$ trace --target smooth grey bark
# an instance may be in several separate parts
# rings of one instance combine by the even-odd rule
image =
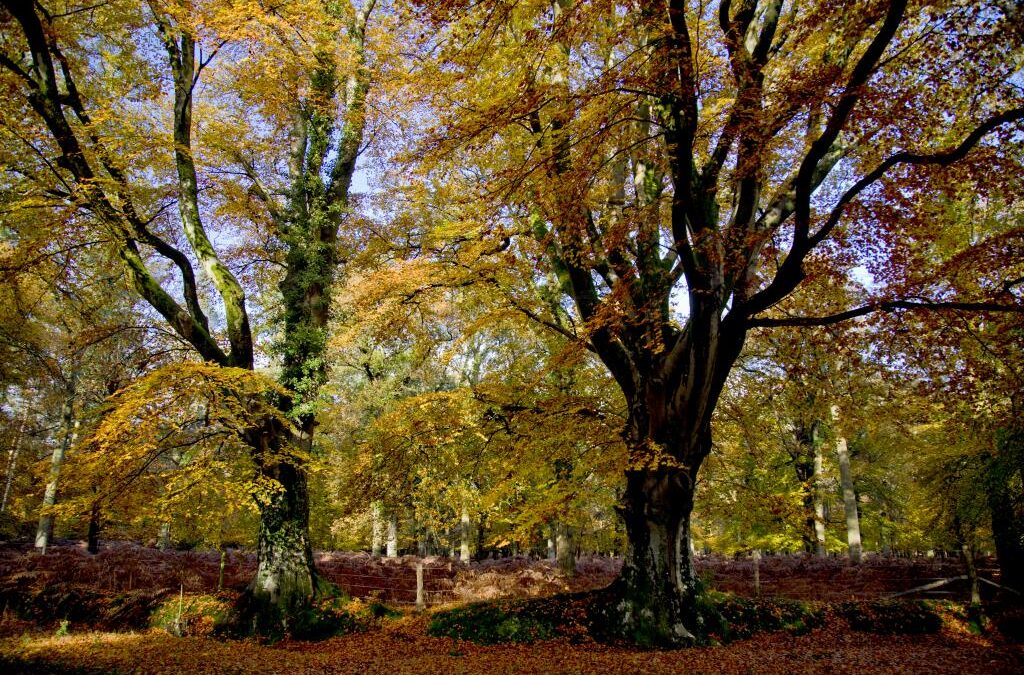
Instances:
[[[824,557],[826,553],[826,533],[824,504],[822,484],[823,464],[823,455],[821,444],[816,444],[814,451],[814,472],[813,485],[815,522],[814,522],[816,553],[819,557]]]
[[[860,564],[862,557],[862,551],[861,536],[854,483],[846,438],[841,433],[837,433],[836,446],[836,452],[840,473],[840,481],[843,497],[846,523],[848,548],[850,561],[855,564]],[[838,419],[838,408],[833,405],[832,412],[833,420]]]
[[[35,548],[45,554],[52,538],[54,523],[54,515],[48,511],[56,505],[60,475],[66,455],[74,441],[77,424],[74,413],[74,405],[77,392],[77,374],[72,374],[66,384],[62,409],[62,438],[60,443],[54,450],[52,455],[49,476],[40,508],[41,512],[35,539]]]
[[[0,514],[6,513],[5,512],[17,467],[17,463],[21,447],[22,439],[27,425],[28,411],[27,405],[23,412],[21,421],[12,442],[6,469],[5,484],[2,499],[0,499]]]
[[[388,558],[394,558],[398,556],[398,527],[397,516],[393,511],[388,514],[387,525],[386,553]]]
[[[380,557],[382,552],[384,533],[384,527],[383,504],[378,500],[374,500],[371,505],[371,555],[374,557]]]

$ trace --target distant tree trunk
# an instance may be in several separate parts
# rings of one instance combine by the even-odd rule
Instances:
[[[371,535],[372,539],[371,546],[371,553],[373,557],[380,557],[382,552],[384,535],[384,527],[383,504],[378,500],[372,502],[371,507]]]
[[[555,530],[557,525],[553,524],[549,528],[546,542],[547,546],[547,557],[551,562],[556,560]]]
[[[1024,520],[1016,513],[1014,500],[1007,481],[995,477],[989,480],[988,491],[988,503],[991,515],[991,526],[1002,585],[1024,593]]]
[[[822,485],[823,463],[823,453],[820,443],[815,445],[814,466],[814,479],[813,486],[814,498],[815,532],[816,554],[820,557],[826,556],[826,541],[825,514]]]
[[[892,554],[891,534],[885,524],[885,522],[888,517],[888,512],[883,509],[880,514],[880,516],[882,523],[879,529],[880,529],[879,535],[882,554],[888,556]]]
[[[414,529],[416,541],[416,554],[420,557],[425,557],[428,553],[428,543],[429,535],[425,527],[418,523],[415,523],[415,527]]]
[[[476,557],[478,560],[482,560],[486,557],[487,553],[484,546],[486,533],[486,515],[481,514],[479,522],[476,531]]]
[[[393,511],[388,514],[387,525],[387,536],[386,545],[387,557],[394,558],[398,556],[398,529],[397,516]]]
[[[17,468],[17,462],[20,450],[22,438],[27,424],[28,412],[27,404],[24,409],[19,427],[12,442],[5,477],[5,485],[2,497],[0,500],[0,514],[5,513],[13,481]]]
[[[169,549],[171,544],[170,532],[171,522],[163,522],[160,526],[157,543],[158,550],[165,551]]]
[[[987,469],[985,489],[991,517],[991,527],[1002,584],[1024,594],[1024,491],[1021,487],[1024,483],[1024,431],[1019,426],[1002,429],[997,433],[996,444],[997,454],[990,459]]]
[[[570,577],[574,576],[576,571],[576,555],[573,529],[569,526],[559,521],[556,531],[556,549],[557,563],[558,567],[563,574]]]
[[[94,501],[90,510],[90,517],[87,536],[87,551],[91,554],[97,554],[99,550],[99,535],[101,528],[101,514],[100,501]]]
[[[823,463],[818,420],[811,423],[799,422],[792,424],[793,437],[790,452],[797,478],[800,482],[804,519],[802,537],[804,551],[820,556],[825,554],[824,508],[820,486]]]
[[[467,507],[463,506],[461,515],[460,526],[460,559],[464,562],[469,562],[471,553],[471,531],[472,529],[470,517]]]
[[[836,451],[840,473],[840,480],[844,503],[844,509],[847,527],[847,538],[850,561],[857,565],[861,562],[862,556],[861,537],[856,497],[846,438],[837,431]],[[832,411],[834,421],[838,418],[838,408],[834,405]]]
[[[36,533],[35,548],[45,554],[52,538],[54,523],[54,515],[48,511],[56,504],[60,474],[67,452],[73,443],[75,434],[74,404],[77,391],[77,374],[73,374],[67,382],[62,410],[62,439],[60,444],[55,448],[52,456],[49,477],[41,506],[41,513]]]

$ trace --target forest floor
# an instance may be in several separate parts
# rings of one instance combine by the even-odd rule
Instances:
[[[963,572],[955,560],[870,558],[856,569],[839,560],[786,556],[768,557],[758,565],[762,593],[819,602],[825,611],[823,625],[798,636],[785,631],[765,632],[721,646],[654,652],[564,638],[525,644],[484,646],[461,640],[427,635],[434,611],[475,600],[535,597],[604,586],[616,575],[618,562],[605,558],[584,558],[574,579],[564,579],[548,562],[516,558],[461,565],[444,559],[375,560],[360,554],[320,553],[317,561],[325,576],[357,595],[383,599],[403,608],[401,614],[378,621],[368,630],[317,642],[281,641],[269,646],[250,640],[226,640],[206,635],[176,637],[160,629],[149,629],[128,598],[144,603],[216,590],[220,569],[219,553],[159,552],[129,543],[112,543],[92,557],[73,544],[57,546],[43,558],[22,546],[0,545],[0,673],[436,673],[548,672],[553,673],[801,673],[830,672],[887,673],[1024,673],[1024,645],[1009,642],[995,630],[981,636],[971,632],[951,601],[943,627],[936,633],[917,635],[885,635],[857,630],[835,608],[839,601],[872,601]],[[715,588],[749,596],[753,593],[753,561],[711,556],[700,560],[701,575]],[[422,562],[433,607],[420,614],[404,604],[410,575],[415,582],[415,563]],[[224,587],[236,590],[244,585],[252,558],[233,553],[225,559]],[[963,589],[958,582],[936,589],[955,602]],[[83,607],[90,604],[116,610],[92,615]],[[39,603],[34,610],[22,601],[29,595]]]

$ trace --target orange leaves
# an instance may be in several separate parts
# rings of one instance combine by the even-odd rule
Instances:
[[[111,396],[94,431],[82,443],[82,448],[74,457],[65,475],[75,484],[88,487],[76,498],[59,507],[71,515],[84,509],[87,502],[126,500],[133,495],[148,494],[149,504],[135,508],[136,519],[147,517],[155,508],[162,514],[174,513],[189,518],[198,517],[209,500],[220,501],[228,512],[251,506],[251,497],[266,499],[281,486],[260,479],[251,472],[249,450],[242,437],[249,429],[267,424],[289,425],[288,421],[272,404],[272,397],[286,394],[282,388],[263,375],[242,369],[218,367],[211,364],[183,363],[160,368]],[[305,461],[292,455],[284,459]]]

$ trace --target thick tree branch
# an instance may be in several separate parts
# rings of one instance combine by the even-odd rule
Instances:
[[[832,209],[825,223],[810,239],[810,247],[815,246],[824,240],[838,223],[847,205],[865,189],[883,177],[888,170],[899,164],[947,166],[964,158],[973,147],[986,135],[1001,126],[1024,118],[1024,108],[1016,108],[994,116],[978,126],[957,146],[943,151],[927,154],[900,152],[889,157],[845,192]]]
[[[848,81],[820,136],[812,143],[800,166],[795,185],[795,211],[796,221],[792,254],[806,253],[811,210],[810,201],[813,190],[813,177],[817,171],[818,164],[826,155],[839,137],[862,93],[862,89],[875,71],[878,62],[895,36],[902,21],[908,0],[891,0],[883,25],[855,65]]]
[[[926,311],[994,312],[1003,313],[1024,313],[1024,305],[1011,305],[995,303],[973,302],[937,302],[902,300],[894,300],[872,303],[839,313],[817,317],[811,316],[751,318],[746,321],[750,327],[815,326],[832,325],[877,312],[891,312],[899,310]]]

